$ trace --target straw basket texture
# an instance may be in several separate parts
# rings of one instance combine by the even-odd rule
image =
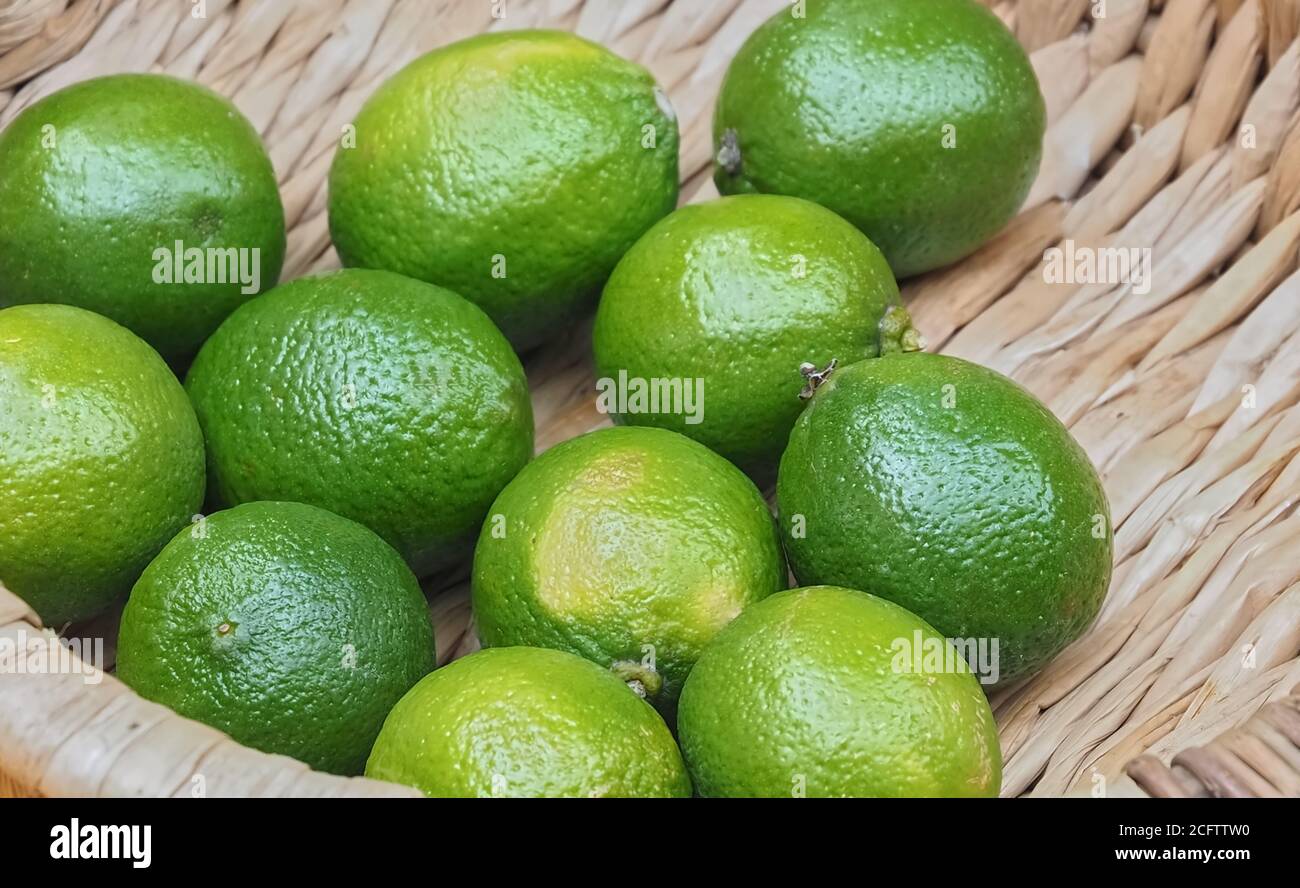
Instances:
[[[1005,758],[1004,795],[1300,794],[1300,697],[1288,696],[1300,681],[1300,304],[1300,0],[986,0],[1030,50],[1045,93],[1050,120],[1041,174],[1020,216],[980,252],[954,267],[905,283],[904,295],[931,348],[984,363],[1026,384],[1068,424],[1103,473],[1116,527],[1116,572],[1103,612],[1092,630],[1035,678],[994,696]],[[286,278],[337,265],[327,234],[324,179],[341,129],[381,80],[423,51],[489,28],[570,28],[648,66],[672,96],[682,129],[683,201],[711,198],[709,112],[727,61],[754,27],[787,4],[782,0],[323,0],[267,3],[184,0],[12,0],[0,3],[0,127],[37,98],[76,80],[119,71],[160,71],[195,79],[231,97],[263,133],[278,171],[290,226]],[[317,775],[286,759],[256,753],[134,696],[110,676],[92,686],[77,675],[0,675],[0,793],[189,794],[200,776],[209,794],[405,794],[399,787]],[[584,329],[529,358],[541,449],[599,424]],[[1150,287],[1052,282],[1045,273],[1045,250],[1071,246],[1150,249]],[[463,573],[430,584],[441,657],[454,658],[475,648]],[[0,589],[0,637],[33,632],[37,620],[19,600]],[[68,634],[115,636],[112,617]]]

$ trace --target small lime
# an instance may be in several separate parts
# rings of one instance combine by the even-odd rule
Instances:
[[[475,532],[493,498],[532,454],[533,424],[527,380],[511,347],[482,311],[450,291],[386,271],[347,270],[283,285],[235,312],[202,349],[188,374],[187,385],[207,441],[210,476],[216,500],[225,506],[262,499],[308,502],[365,524],[399,550],[420,576],[468,554]]]
[[[355,143],[343,142],[330,169],[329,219],[332,237],[344,265],[386,269],[450,288],[482,307],[519,348],[536,345],[588,306],[622,254],[651,224],[674,208],[677,196],[678,131],[672,107],[647,70],[575,35],[556,31],[517,30],[484,34],[440,48],[412,62],[377,90],[355,119]]]
[[[753,194],[683,207],[654,226],[622,259],[604,289],[592,338],[598,374],[607,395],[639,385],[671,395],[640,403],[624,398],[611,402],[616,422],[669,428],[702,442],[763,482],[770,481],[803,402],[799,396],[806,382],[800,366],[810,364],[819,370],[834,360],[844,364],[877,355],[881,349],[881,321],[898,300],[898,289],[885,259],[864,235],[830,211],[803,199]]]
[[[90,617],[128,590],[154,555],[201,508],[204,492],[203,443],[198,423],[178,381],[156,352],[130,331],[97,314],[72,306],[41,304],[0,309],[0,582],[32,606],[47,625],[57,628],[68,621]]]
[[[506,487],[488,512],[475,554],[472,585],[475,620],[480,637],[486,646],[534,645],[578,653],[636,683],[669,713],[692,664],[709,640],[746,606],[785,587],[786,571],[770,511],[753,483],[729,463],[694,441],[672,432],[648,428],[612,428],[571,439],[544,453]]]
[[[285,221],[274,171],[256,130],[228,100],[197,84],[155,74],[121,74],[70,85],[24,109],[0,135],[0,305],[54,302],[72,304],[109,316],[145,339],[170,362],[185,362],[231,311],[277,281],[286,249]]]
[[[612,673],[578,657],[560,651],[511,646],[474,653],[428,675],[398,702],[385,722],[366,766],[366,776],[411,785],[434,797],[689,797],[692,791],[678,748],[660,716]]]
[[[837,371],[815,394],[791,435],[777,481],[781,524],[792,569],[802,584],[844,584],[879,595],[911,609],[950,638],[997,640],[999,680],[1005,682],[1038,669],[1087,628],[1100,608],[1111,574],[1112,540],[1107,499],[1094,467],[1060,421],[1025,389],[991,370],[952,357],[919,353],[863,361]]]
[[[806,0],[781,11],[756,30],[736,54],[722,84],[714,118],[715,180],[721,193],[766,192],[804,197],[826,206],[859,227],[880,248],[899,278],[957,261],[981,245],[1017,212],[1038,172],[1045,125],[1045,106],[1033,68],[1021,46],[993,12],[972,0]]]
[[[996,796],[1000,788],[1001,759],[995,722],[980,685],[961,658],[936,631],[902,607],[860,592],[836,587],[809,587],[781,592],[749,608],[705,649],[680,698],[679,727],[682,749],[698,792],[705,797]]]
[[[403,694],[434,667],[434,640],[425,599],[413,575],[397,554],[376,535],[356,523],[314,507],[296,503],[257,502],[214,514],[176,536],[147,568],[132,591],[122,617],[117,653],[117,675],[140,695],[228,733],[234,740],[260,750],[292,756],[318,769],[341,774],[359,774],[386,715]]]

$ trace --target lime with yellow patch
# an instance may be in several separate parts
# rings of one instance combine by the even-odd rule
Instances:
[[[769,509],[753,483],[728,462],[694,441],[667,430],[628,427],[596,431],[555,446],[524,469],[502,492],[489,511],[475,553],[472,588],[476,628],[485,646],[531,645],[576,652],[634,682],[668,712],[693,664],[708,642],[747,606],[785,587],[786,571]]]
[[[561,651],[524,647],[507,647],[478,651],[429,674],[397,703],[385,722],[367,763],[366,776],[413,786],[432,797],[690,797],[691,788],[679,750],[661,717],[611,672],[576,656]]]

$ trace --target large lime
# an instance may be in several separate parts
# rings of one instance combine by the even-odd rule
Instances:
[[[332,238],[345,265],[388,269],[450,288],[482,306],[518,347],[533,345],[587,307],[626,248],[676,203],[678,135],[674,113],[648,71],[572,34],[547,31],[510,31],[481,35],[436,50],[408,65],[371,96],[338,150],[330,175],[329,215]]]
[[[474,554],[473,601],[477,630],[486,646],[532,645],[572,651],[633,679],[669,714],[689,670],[709,640],[748,605],[785,587],[786,572],[771,514],[757,489],[739,470],[698,443],[668,430],[614,427],[564,442],[543,454],[506,487],[490,510]]]
[[[198,423],[178,381],[155,351],[128,330],[97,314],[64,305],[26,305],[0,310],[0,581],[30,604],[50,627],[92,615],[128,590],[152,557],[201,507],[204,491],[203,445]]]
[[[349,270],[288,283],[237,310],[200,351],[186,382],[206,436],[213,491],[220,504],[265,500],[306,501],[366,524],[401,552],[418,574],[425,574],[467,553],[491,500],[532,455],[533,425],[528,387],[521,365],[505,339],[480,310],[452,292],[386,271]]]
[[[526,647],[510,647],[476,652],[428,675],[399,701],[385,722],[365,769],[369,777],[412,785],[433,797],[688,797],[692,792],[679,750],[662,718],[612,673],[569,653]]]
[[[833,359],[844,365],[880,353],[882,318],[899,296],[891,271],[876,247],[851,225],[820,206],[794,198],[753,194],[683,207],[652,227],[620,262],[603,291],[593,338],[597,372],[617,422],[670,428],[702,442],[761,480],[770,480],[794,422],[804,404],[799,395],[806,382],[799,369],[806,362],[822,368]],[[637,400],[637,388],[670,395]],[[898,330],[884,347],[900,347]]]
[[[715,181],[723,193],[762,191],[806,197],[832,209],[862,229],[883,252],[899,278],[944,265],[965,256],[1001,228],[1020,207],[1038,170],[1046,111],[1032,67],[1015,38],[991,11],[970,0],[805,0],[779,12],[747,39],[726,73],[714,115]]]
[[[681,698],[679,728],[682,749],[698,793],[704,796],[756,797],[933,796],[995,796],[1000,788],[1001,759],[994,719],[978,682],[959,656],[936,631],[905,609],[864,593],[836,587],[812,587],[785,591],[749,608],[706,649],[687,682]]]
[[[177,535],[147,568],[132,591],[122,617],[117,653],[117,674],[140,695],[220,729],[244,745],[297,758],[319,769],[342,774],[358,774],[389,710],[411,686],[434,667],[434,640],[425,600],[414,576],[394,550],[366,528],[321,509],[298,503],[257,502],[219,512]]]
[[[1048,409],[1014,382],[988,369],[950,357],[922,353],[886,356],[838,370],[817,392],[796,425],[781,463],[778,485],[781,524],[792,569],[802,584],[842,584],[888,598],[917,613],[950,638],[998,642],[997,672],[1003,682],[1034,671],[1082,633],[1096,615],[1108,586],[1113,555],[1109,511],[1103,488],[1085,453]]]
[[[160,75],[122,74],[76,83],[28,107],[0,135],[0,305],[53,302],[73,304],[104,314],[133,330],[173,363],[186,361],[234,308],[276,283],[285,252],[285,224],[275,173],[255,129],[229,101],[199,85]]]

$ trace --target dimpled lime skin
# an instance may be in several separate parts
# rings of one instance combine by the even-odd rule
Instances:
[[[809,361],[821,369],[834,358],[844,365],[879,353],[879,324],[887,308],[898,301],[898,287],[880,252],[857,229],[826,209],[796,198],[752,194],[683,207],[658,223],[624,256],[604,289],[592,338],[598,377],[605,378],[703,380],[698,423],[687,412],[615,413],[616,422],[669,428],[700,441],[759,479],[771,480],[793,423],[803,408],[801,364]]]
[[[780,522],[792,570],[801,583],[846,585],[888,598],[912,610],[950,638],[998,638],[1001,683],[1036,671],[1087,628],[1098,612],[1110,581],[1113,547],[1108,502],[1095,469],[1061,422],[1027,391],[994,371],[951,357],[920,353],[886,356],[840,369],[816,393],[791,435],[778,478]]]
[[[701,445],[672,431],[626,426],[598,431],[564,442],[541,455],[504,489],[490,510],[475,550],[472,589],[476,626],[484,646],[532,645],[570,651],[606,667],[625,661],[640,663],[651,653],[663,687],[651,697],[667,713],[703,646],[745,607],[785,587],[786,570],[772,516],[758,490],[739,470]]]
[[[324,510],[298,503],[256,502],[214,514],[176,536],[140,576],[123,613],[117,648],[117,675],[140,695],[223,731],[240,743],[263,751],[291,756],[317,769],[344,775],[359,774],[387,713],[408,689],[434,668],[434,639],[425,599],[414,576],[394,550],[366,528]]]
[[[740,164],[716,164],[715,180],[722,194],[758,191],[800,196],[829,207],[859,227],[880,248],[900,278],[948,264],[967,255],[996,233],[1018,211],[1038,171],[1046,117],[1045,107],[1033,69],[1016,39],[991,11],[969,0],[807,0],[805,18],[784,9],[755,31],[738,52],[725,77],[713,119],[715,151],[722,151],[727,131],[734,131]]]
[[[384,725],[366,766],[366,776],[412,786],[432,797],[609,797],[680,798],[691,796],[691,787],[679,750],[662,718],[614,674],[572,654],[539,648],[511,647],[478,651],[429,674],[396,704]]]
[[[520,349],[536,344],[587,308],[619,258],[645,230],[675,207],[678,191],[678,130],[671,107],[647,70],[571,33],[523,30],[480,35],[436,50],[411,63],[377,90],[355,120],[355,147],[342,146],[335,156],[329,179],[329,216],[332,239],[345,265],[387,269],[451,288],[482,307]]]
[[[994,718],[978,682],[970,671],[924,671],[905,652],[909,646],[944,643],[936,631],[909,611],[883,600],[854,590],[827,586],[788,590],[749,608],[706,649],[682,692],[678,724],[681,747],[698,794],[713,797],[994,797],[1001,786],[1001,758]]]
[[[0,310],[0,582],[32,606],[47,626],[57,629],[66,622],[92,616],[127,591],[154,555],[201,507],[205,485],[202,438],[195,416],[178,381],[156,352],[130,331],[99,315],[72,306],[26,305]]]
[[[477,307],[447,290],[382,271],[348,270],[290,282],[240,308],[204,346],[188,374],[187,387],[206,437],[210,477],[217,502],[230,505],[261,499],[309,502],[365,524],[401,552],[418,575],[424,575],[468,555],[476,531],[494,497],[530,458],[533,446],[533,419],[526,376],[508,342]]]
[[[185,362],[230,312],[252,297],[239,281],[192,283],[155,283],[156,250],[175,252],[176,240],[187,248],[258,249],[258,284],[263,291],[276,285],[285,252],[285,223],[274,171],[256,130],[229,101],[201,86],[161,75],[124,73],[77,83],[31,105],[0,133],[0,305],[56,302],[76,305],[113,318],[146,340],[170,362]]]

